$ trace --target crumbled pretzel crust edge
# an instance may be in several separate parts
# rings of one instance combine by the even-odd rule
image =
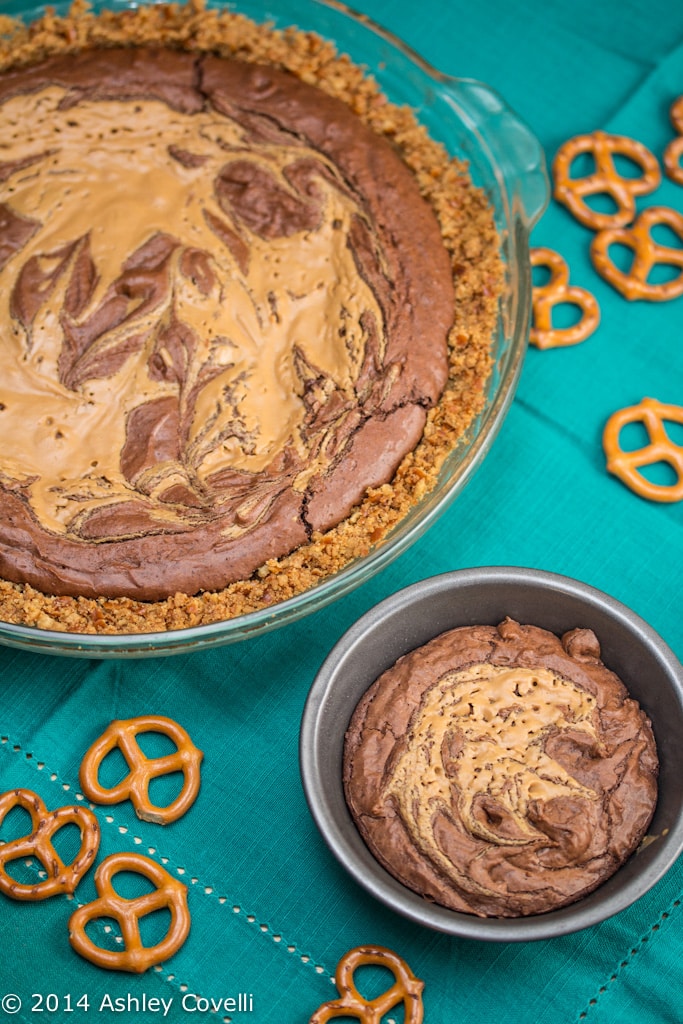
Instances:
[[[278,66],[347,103],[374,131],[388,139],[414,174],[419,189],[436,214],[452,263],[456,295],[455,324],[449,337],[450,373],[448,385],[438,405],[429,413],[425,431],[415,450],[404,458],[391,483],[372,489],[346,520],[325,534],[318,534],[287,557],[269,560],[249,579],[231,584],[219,592],[177,593],[162,601],[147,603],[124,598],[75,598],[44,595],[31,587],[0,581],[0,619],[6,622],[84,634],[127,634],[174,630],[226,620],[275,605],[307,590],[365,555],[435,486],[442,465],[484,406],[484,386],[492,368],[491,346],[504,279],[499,242],[489,201],[472,185],[465,164],[449,157],[443,146],[430,138],[410,109],[390,104],[370,75],[320,36],[293,28],[279,30],[232,12],[206,9],[202,0],[93,13],[85,0],[75,0],[66,16],[58,16],[49,7],[43,17],[28,25],[0,14],[0,71],[36,62],[48,56],[99,46],[164,45]]]

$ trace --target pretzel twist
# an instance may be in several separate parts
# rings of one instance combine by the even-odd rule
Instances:
[[[683,184],[683,168],[680,163],[683,155],[683,95],[672,104],[669,112],[671,121],[677,136],[666,146],[663,157],[663,163],[667,176],[678,184]]]
[[[530,257],[532,267],[546,266],[550,271],[550,279],[545,285],[532,287],[533,324],[530,333],[530,343],[541,349],[574,345],[586,339],[595,331],[600,321],[600,313],[597,301],[588,290],[569,284],[569,269],[564,259],[556,252],[548,248],[539,247],[531,250]],[[566,328],[554,328],[552,324],[552,314],[554,306],[567,304],[579,307],[582,315],[578,323]]]
[[[203,755],[192,743],[186,731],[170,718],[157,715],[148,715],[126,720],[115,720],[92,745],[86,753],[81,764],[79,778],[83,792],[93,803],[109,805],[130,799],[139,818],[153,823],[166,824],[176,820],[186,812],[197,797],[200,785],[200,765]],[[164,809],[152,804],[149,798],[149,786],[152,779],[174,772],[182,772],[184,779],[181,791],[176,799]],[[98,775],[103,758],[118,746],[131,770],[115,787],[107,788],[100,785]],[[146,732],[157,732],[167,735],[178,748],[174,753],[159,758],[147,758],[136,740],[137,735]]]
[[[162,866],[140,854],[120,852],[109,856],[99,866],[94,877],[98,898],[76,910],[69,919],[69,937],[71,945],[78,954],[96,965],[107,969],[139,973],[171,957],[186,940],[190,929],[190,917],[187,905],[187,887],[168,873]],[[84,931],[89,923],[100,918],[114,919],[119,926],[124,946],[123,950],[109,950],[96,945]],[[172,916],[166,936],[154,946],[143,946],[140,934],[140,918],[166,907]],[[138,873],[148,879],[156,887],[153,891],[132,899],[122,897],[113,889],[112,878],[121,871]]]
[[[335,982],[340,998],[322,1004],[310,1019],[309,1024],[325,1024],[335,1018],[354,1017],[361,1024],[380,1024],[384,1016],[392,1009],[402,1004],[404,1008],[404,1024],[421,1024],[423,1017],[422,991],[425,983],[415,977],[407,964],[394,952],[382,946],[365,946],[350,950],[339,961],[335,975]],[[354,980],[354,972],[362,965],[376,965],[389,968],[394,975],[395,981],[393,985],[374,999],[367,1000],[359,993]]]
[[[668,301],[683,294],[683,249],[662,245],[655,242],[651,234],[652,228],[659,224],[667,225],[683,241],[683,216],[671,207],[653,206],[643,211],[630,227],[599,230],[592,241],[590,250],[596,271],[629,300],[640,299],[652,301]],[[633,251],[634,257],[629,272],[625,273],[614,264],[609,255],[609,247],[615,243],[624,245]],[[677,278],[654,285],[648,282],[648,276],[657,263],[681,268]]]
[[[553,161],[554,197],[566,206],[580,223],[592,229],[626,226],[635,216],[635,197],[653,192],[662,180],[657,158],[640,142],[625,136],[610,134],[599,130],[592,133],[575,136],[561,146]],[[583,177],[571,178],[571,166],[576,157],[584,153],[593,154],[596,171]],[[615,168],[614,157],[617,153],[625,156],[640,166],[642,173],[638,178],[623,177]],[[610,195],[618,209],[611,213],[601,213],[592,209],[585,201],[585,197],[600,194]]]
[[[671,421],[683,424],[683,407],[670,404],[665,404],[650,398],[645,398],[637,405],[619,410],[609,418],[603,433],[603,446],[607,459],[607,469],[622,480],[634,492],[647,499],[663,502],[675,502],[683,499],[683,448],[673,442],[666,432],[665,421]],[[623,451],[620,446],[620,433],[623,427],[632,422],[643,422],[650,442],[642,448],[632,451]],[[643,467],[664,461],[668,463],[677,475],[677,483],[669,485],[655,484],[646,479],[639,470]]]
[[[72,893],[93,862],[100,844],[100,828],[96,817],[88,808],[81,806],[66,806],[49,812],[44,802],[34,791],[19,788],[0,795],[0,825],[4,820],[8,812],[18,806],[28,811],[31,818],[31,833],[0,845],[0,892],[14,900],[39,901],[61,893]],[[48,877],[41,882],[29,885],[17,882],[6,872],[6,865],[14,860],[33,856],[40,862]],[[80,848],[74,860],[66,866],[52,844],[52,836],[67,824],[76,824],[81,834]]]

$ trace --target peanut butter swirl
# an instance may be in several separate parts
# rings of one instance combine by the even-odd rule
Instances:
[[[437,808],[449,809],[453,787],[457,790],[458,813],[466,831],[498,845],[523,845],[537,840],[542,834],[529,818],[531,802],[575,795],[594,801],[598,794],[581,784],[545,752],[543,742],[549,729],[580,729],[592,745],[599,742],[592,719],[596,701],[571,682],[547,670],[509,669],[484,664],[446,675],[442,681],[425,693],[422,703],[411,724],[410,738],[391,773],[384,793],[393,797],[415,843],[435,860],[446,863],[431,831],[432,815]],[[482,797],[498,804],[497,813],[476,814]]]
[[[602,665],[597,639],[589,630],[575,630],[560,639],[545,631],[506,620],[498,628],[478,627],[451,631],[402,659],[374,685],[356,710],[346,740],[345,781],[348,802],[363,836],[382,863],[406,885],[451,908],[492,916],[518,916],[562,906],[589,891],[616,869],[641,840],[655,806],[657,759],[649,722],[617,678]]]
[[[343,104],[274,69],[168,51],[109,50],[53,60],[0,77],[0,341],[4,370],[0,387],[0,573],[52,593],[160,598],[173,592],[220,588],[341,520],[368,488],[390,479],[402,456],[414,446],[446,380],[446,336],[454,313],[450,267],[435,220],[392,148],[360,124]]]

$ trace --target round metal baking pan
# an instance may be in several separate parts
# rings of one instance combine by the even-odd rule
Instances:
[[[551,938],[591,926],[625,909],[650,889],[666,872],[683,849],[683,745],[683,667],[659,635],[633,611],[602,592],[573,579],[543,571],[505,567],[488,567],[455,571],[417,583],[389,597],[358,620],[334,647],[317,674],[304,710],[300,736],[300,765],[304,791],[313,817],[330,850],[361,887],[398,913],[427,927],[466,938],[499,941],[523,941]],[[480,624],[496,625],[507,616],[561,634],[578,626],[592,629],[600,640],[603,662],[618,675],[651,718],[660,760],[659,797],[647,839],[630,859],[593,893],[562,909],[523,918],[481,918],[434,905],[400,884],[374,859],[356,829],[345,802],[342,779],[343,738],[356,703],[377,677],[403,655],[450,628]]]

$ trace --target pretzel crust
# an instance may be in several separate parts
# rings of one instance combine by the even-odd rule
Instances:
[[[653,192],[662,180],[658,160],[645,145],[632,138],[597,130],[591,133],[578,135],[566,141],[559,149],[553,162],[554,197],[566,206],[579,222],[594,230],[624,226],[632,221],[636,213],[635,197]],[[571,178],[571,166],[576,157],[586,153],[593,154],[596,168],[594,173],[581,177]],[[607,193],[618,207],[613,213],[601,213],[588,206],[583,197]],[[642,173],[638,178],[625,177],[619,174],[613,161],[616,154],[625,156],[640,166]]]
[[[139,818],[153,823],[167,824],[180,818],[196,800],[200,786],[200,769],[203,753],[195,747],[186,731],[172,719],[159,715],[147,715],[125,720],[114,720],[86,752],[80,767],[79,778],[83,792],[93,803],[106,805],[115,804],[130,799]],[[149,785],[152,779],[172,772],[182,772],[184,777],[183,787],[177,798],[164,809],[152,804],[149,798]],[[131,771],[114,787],[106,788],[100,785],[98,775],[103,758],[118,746]],[[137,742],[137,735],[146,732],[156,732],[168,736],[177,747],[176,752],[159,758],[147,758]]]
[[[545,266],[550,270],[551,278],[545,285],[532,287],[533,323],[530,333],[530,343],[541,349],[575,345],[588,338],[598,327],[600,320],[600,310],[596,299],[588,290],[569,284],[569,268],[563,257],[553,250],[541,246],[530,250],[531,267]],[[552,324],[552,312],[554,305],[569,304],[581,308],[581,319],[571,327],[555,328]]]
[[[630,227],[603,229],[594,236],[590,249],[592,259],[598,273],[629,300],[667,301],[683,295],[683,249],[658,244],[652,239],[651,231],[654,226],[661,224],[667,225],[683,241],[683,216],[671,207],[653,206],[643,210]],[[622,272],[611,260],[608,249],[615,243],[625,245],[635,253],[629,273]],[[681,268],[677,278],[656,284],[648,283],[648,275],[656,264],[664,264]]]
[[[404,1005],[404,1024],[421,1024],[423,1017],[422,991],[425,984],[415,976],[406,962],[387,947],[373,945],[357,947],[347,952],[339,961],[335,975],[335,983],[341,998],[322,1004],[309,1020],[309,1024],[324,1024],[336,1018],[352,1017],[362,1024],[380,1024],[385,1015],[396,1006]],[[373,999],[369,1000],[360,995],[354,981],[354,973],[361,965],[376,965],[386,967],[394,974],[395,984]]]
[[[673,442],[667,434],[664,424],[666,420],[683,424],[683,407],[675,405],[662,403],[655,399],[645,398],[639,404],[618,410],[608,420],[603,433],[603,446],[607,459],[607,470],[616,476],[638,495],[650,500],[662,502],[674,502],[683,500],[683,448]],[[645,447],[632,451],[624,451],[620,445],[620,433],[623,427],[632,422],[642,422],[650,439]],[[661,485],[650,482],[640,472],[641,467],[662,461],[667,462],[674,470],[677,476],[677,483],[669,485]]]
[[[97,966],[113,970],[140,973],[172,956],[186,940],[190,929],[190,917],[186,900],[187,887],[168,873],[162,866],[141,854],[120,852],[109,856],[99,866],[94,877],[98,898],[76,910],[69,919],[69,937],[71,945],[77,953]],[[114,919],[119,925],[124,944],[124,950],[107,950],[96,945],[85,932],[86,924],[102,917]],[[161,942],[151,947],[142,946],[139,924],[140,918],[165,907],[170,911],[171,921],[167,934]],[[151,881],[155,887],[153,891],[132,899],[123,898],[113,889],[112,878],[121,871],[138,873]]]
[[[94,861],[100,842],[100,828],[96,816],[85,806],[65,806],[50,812],[39,795],[28,789],[19,788],[0,794],[0,824],[14,807],[22,807],[31,816],[31,834],[9,841],[0,846],[0,892],[15,900],[40,901],[61,893],[71,894]],[[75,859],[68,865],[64,864],[51,842],[53,835],[67,824],[76,824],[80,831],[81,844]],[[6,872],[6,865],[12,861],[34,856],[42,865],[48,877],[41,882],[29,885],[17,882]]]

